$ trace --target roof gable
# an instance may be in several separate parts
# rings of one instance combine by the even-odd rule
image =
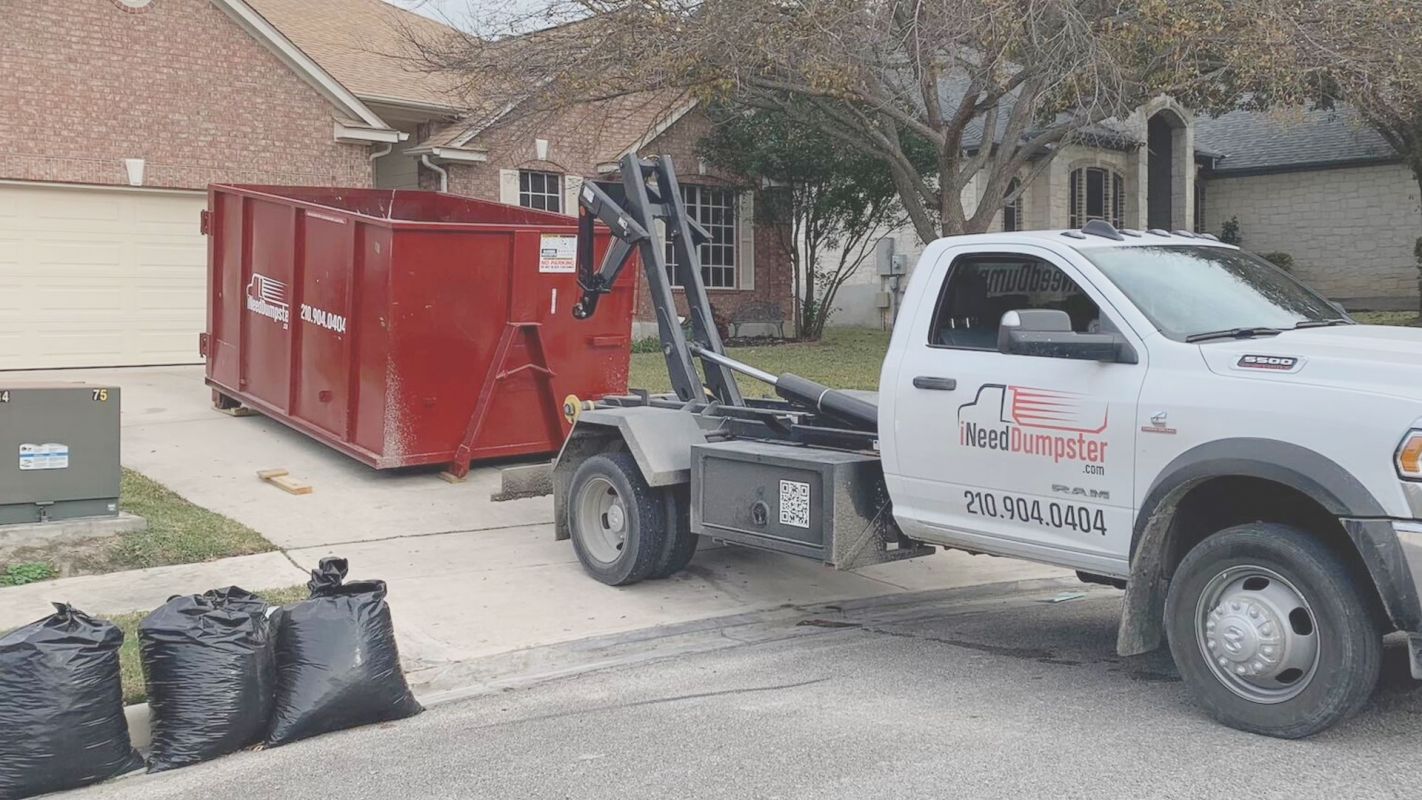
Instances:
[[[358,97],[368,102],[402,103],[456,110],[461,104],[455,78],[417,70],[407,61],[415,55],[410,42],[409,33],[425,38],[460,35],[450,27],[379,0],[242,0]]]

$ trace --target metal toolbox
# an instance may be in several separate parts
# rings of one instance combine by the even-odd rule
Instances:
[[[82,517],[117,516],[120,488],[120,391],[117,387],[79,383],[23,384],[0,384],[0,525],[51,521]]]
[[[904,540],[893,518],[879,458],[869,454],[813,448],[753,440],[733,440],[691,446],[691,531],[718,540],[810,557],[844,570],[926,554],[930,549]]]

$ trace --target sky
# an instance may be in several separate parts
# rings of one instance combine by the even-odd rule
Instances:
[[[459,27],[467,27],[472,12],[499,10],[507,9],[525,13],[536,10],[549,4],[549,0],[384,0],[386,2]]]

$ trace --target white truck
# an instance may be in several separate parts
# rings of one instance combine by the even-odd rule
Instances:
[[[1079,230],[978,235],[940,239],[925,250],[909,283],[874,397],[834,391],[792,375],[772,376],[724,356],[696,269],[697,226],[686,218],[669,159],[623,162],[625,197],[615,201],[594,186],[582,195],[584,233],[600,218],[621,240],[595,273],[590,250],[580,259],[584,317],[634,249],[640,253],[661,320],[662,343],[677,396],[606,398],[588,409],[569,403],[576,424],[552,471],[559,537],[571,538],[585,570],[604,583],[621,584],[674,573],[691,559],[698,537],[810,557],[844,569],[951,548],[1058,565],[1126,591],[1117,650],[1139,655],[1168,643],[1180,673],[1204,709],[1227,725],[1276,737],[1308,737],[1357,711],[1378,684],[1383,635],[1404,632],[1415,679],[1422,675],[1422,330],[1358,325],[1341,310],[1271,264],[1210,237],[1162,230],[1122,231],[1096,221]],[[769,382],[784,401],[745,400],[731,372]],[[678,325],[669,276],[687,290],[689,331]],[[669,244],[677,266],[672,275],[663,256]]]

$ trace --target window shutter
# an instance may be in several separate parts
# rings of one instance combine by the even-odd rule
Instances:
[[[563,213],[576,217],[579,216],[579,195],[584,180],[580,177],[573,175],[566,175],[564,179],[564,194]]]
[[[736,263],[738,287],[745,290],[753,290],[755,286],[755,192],[746,191],[739,194],[737,201],[737,215],[736,226],[737,238]]]
[[[499,202],[511,205],[519,205],[519,170],[500,169],[499,174]]]

